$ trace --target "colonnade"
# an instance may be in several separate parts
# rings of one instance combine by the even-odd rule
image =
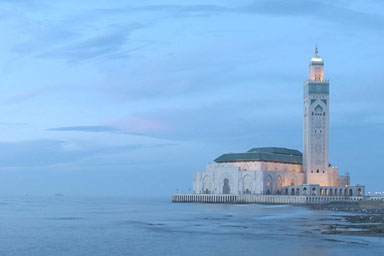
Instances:
[[[174,194],[172,197],[172,202],[197,203],[230,203],[263,204],[318,204],[330,202],[335,201],[358,201],[363,199],[365,197],[353,196],[301,196],[279,195],[239,195],[217,194]]]

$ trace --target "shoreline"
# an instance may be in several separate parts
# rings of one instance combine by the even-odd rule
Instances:
[[[340,211],[344,212],[357,213],[356,215],[347,215],[341,216],[346,223],[344,224],[336,223],[327,225],[321,232],[322,234],[341,235],[366,236],[384,237],[384,202],[382,201],[363,200],[359,202],[339,202],[335,201],[324,204],[312,205],[307,206],[312,209],[319,210]]]

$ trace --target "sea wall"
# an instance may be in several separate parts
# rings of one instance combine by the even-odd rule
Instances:
[[[348,202],[355,201],[359,201],[364,199],[364,197],[352,196],[301,196],[279,195],[240,195],[218,194],[174,194],[172,197],[172,202],[191,203],[222,203],[245,204],[293,204],[297,205],[314,204],[319,204],[331,202],[336,201],[343,201]]]

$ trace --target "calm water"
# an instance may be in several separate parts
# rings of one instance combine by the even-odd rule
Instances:
[[[173,204],[166,199],[140,200],[124,198],[78,198],[66,197],[36,197],[0,198],[0,255],[56,256],[69,255],[95,256],[100,255],[180,255],[185,256],[224,255],[293,255],[297,256],[338,255],[384,255],[384,238],[324,235],[319,232],[327,223],[340,222],[340,215],[346,214],[324,211],[314,211],[303,207],[285,206],[243,205]]]

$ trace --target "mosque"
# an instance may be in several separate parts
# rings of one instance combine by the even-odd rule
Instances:
[[[226,153],[215,159],[213,163],[207,164],[205,172],[194,172],[194,194],[224,194],[241,195],[245,194],[278,195],[343,196],[363,196],[365,187],[361,185],[350,185],[350,176],[339,175],[338,169],[329,163],[329,81],[324,79],[324,61],[318,54],[317,46],[314,55],[309,64],[309,75],[308,80],[304,82],[303,153],[295,149],[268,147],[252,148],[246,152],[238,153]]]

